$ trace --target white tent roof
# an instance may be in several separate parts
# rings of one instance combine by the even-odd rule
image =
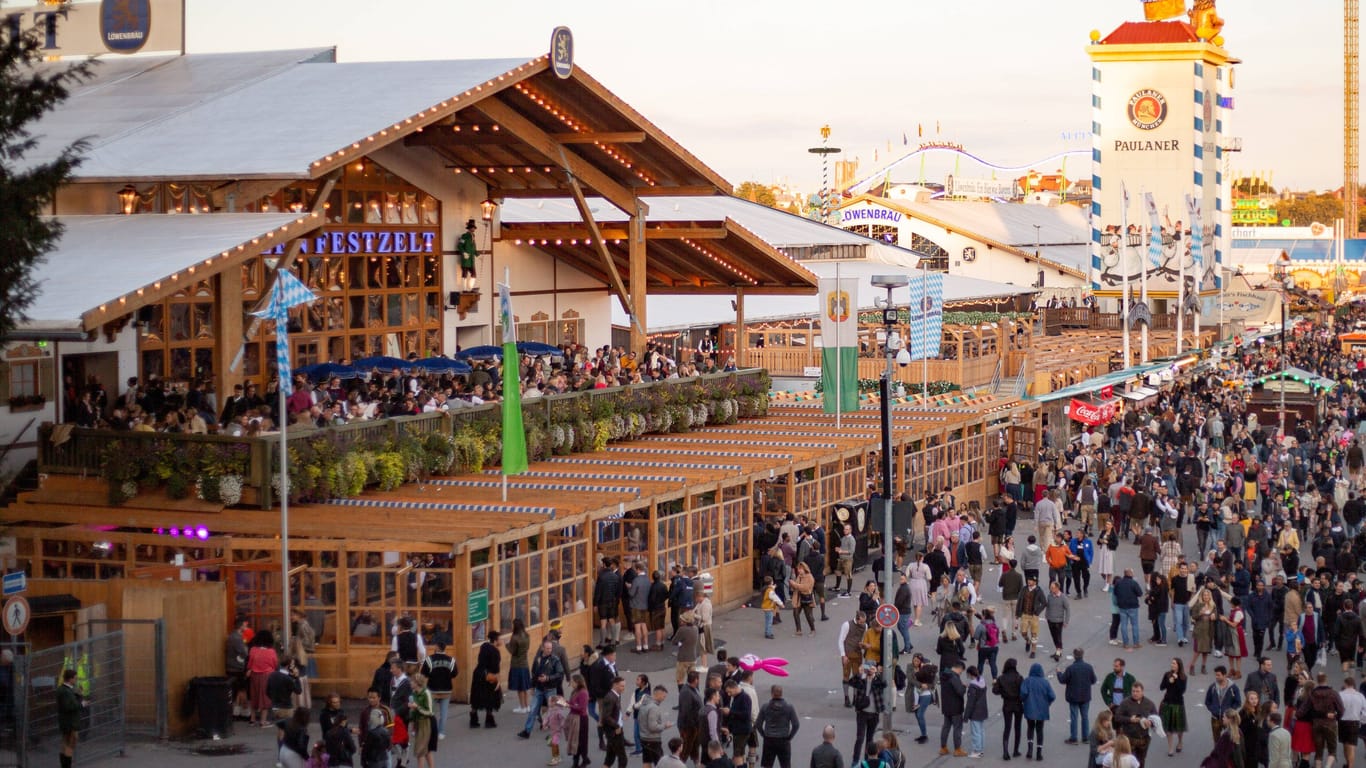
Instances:
[[[506,59],[333,63],[326,49],[146,58],[101,65],[93,82],[77,88],[62,108],[34,128],[45,139],[27,160],[41,163],[75,138],[87,138],[92,145],[76,172],[77,179],[121,181],[138,178],[310,178],[310,163],[509,71],[528,63],[531,59]]]
[[[652,295],[648,298],[646,313],[647,331],[652,333],[691,328],[711,327],[736,321],[729,296],[690,296]],[[859,282],[857,297],[860,310],[874,309],[874,297],[885,296],[885,289],[875,289],[871,282],[873,275],[896,274],[911,276],[917,271],[912,264],[896,265],[865,261],[807,261],[802,264],[821,278],[857,278]],[[761,322],[818,315],[819,299],[815,296],[756,295],[745,297],[746,322]],[[1033,288],[946,274],[944,278],[944,299],[946,303],[976,299],[1002,299],[1036,292]],[[631,321],[617,302],[612,302],[613,325],[628,326]],[[893,303],[902,306],[909,304],[909,287],[893,290]]]
[[[1084,271],[1090,270],[1089,244],[1091,235],[1088,213],[1073,205],[1047,206],[948,200],[913,201],[897,200],[894,206],[907,210],[918,218],[929,218],[947,225],[955,230],[993,240],[1022,250],[1033,251],[1037,241],[1041,257]]]
[[[702,197],[672,196],[650,197],[645,200],[649,207],[645,220],[665,222],[694,222],[719,221],[730,218],[780,251],[786,248],[831,245],[865,246],[867,258],[894,263],[915,263],[917,256],[911,251],[816,221],[733,196],[714,195]],[[573,201],[567,198],[525,199],[509,198],[499,211],[501,220],[511,223],[534,224],[580,222],[580,215]],[[624,223],[629,216],[602,198],[588,198],[590,211],[597,222]]]
[[[24,329],[79,330],[82,314],[201,262],[282,227],[296,223],[300,214],[267,214],[159,215],[155,214],[59,217],[65,229],[56,248],[32,273],[39,292],[26,311],[30,321],[21,325]]]

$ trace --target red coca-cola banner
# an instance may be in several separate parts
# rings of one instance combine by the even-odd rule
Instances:
[[[1113,386],[1108,385],[1101,388],[1100,395],[1103,400],[1110,400],[1113,396]]]
[[[1082,423],[1093,426],[1108,423],[1117,413],[1117,400],[1098,404],[1076,399],[1071,399],[1068,412],[1070,418]]]

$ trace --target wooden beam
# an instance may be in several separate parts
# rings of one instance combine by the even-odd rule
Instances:
[[[645,234],[647,240],[691,239],[698,240],[718,240],[726,238],[728,234],[728,230],[724,227],[646,227]]]
[[[509,132],[500,131],[494,132],[480,131],[482,132],[465,131],[455,132],[443,126],[434,126],[404,137],[404,145],[408,147],[454,147],[472,145],[509,145],[519,143],[520,139]]]
[[[532,238],[557,239],[586,239],[592,236],[587,227],[579,226],[521,224],[511,225],[504,224],[499,241],[519,238],[528,239]],[[647,240],[678,240],[686,238],[696,240],[718,240],[726,238],[730,233],[725,227],[680,227],[672,228],[656,226],[646,226],[645,235]],[[600,235],[609,240],[626,240],[628,230],[617,225],[607,228],[600,226]]]
[[[745,287],[737,287],[735,291],[736,331],[735,354],[735,363],[738,368],[744,368],[748,350],[747,335],[745,324]]]
[[[552,134],[552,138],[561,144],[587,144],[598,143],[611,144],[642,143],[647,139],[645,131],[624,131],[622,132],[598,132],[564,133]]]
[[[637,196],[642,197],[671,196],[707,196],[720,194],[717,187],[693,185],[658,186],[652,187],[641,187],[636,190]]]
[[[542,229],[535,225],[520,224],[512,225],[503,223],[498,241],[503,242],[518,239],[546,239],[552,242],[556,239],[567,240],[576,239],[585,240],[593,237],[588,227],[581,225],[548,225]],[[624,240],[628,237],[627,230],[619,227],[609,228],[599,225],[599,235],[608,240]]]
[[[647,292],[647,277],[646,272],[647,252],[645,210],[643,206],[636,206],[628,224],[629,272],[631,305],[636,310],[632,313],[631,350],[644,355],[647,342],[647,323],[646,314]]]
[[[588,225],[594,245],[606,268],[607,273],[611,279],[610,283],[624,310],[634,318],[635,316],[629,295],[608,249],[577,179],[569,169],[567,154],[561,146],[560,151],[563,156],[567,180],[573,194],[576,205],[584,222]],[[644,333],[642,325],[640,333]]]
[[[241,338],[244,327],[241,269],[224,271],[214,278],[218,305],[215,314],[216,338],[220,340]],[[233,391],[233,385],[242,383],[243,379],[240,373],[231,367],[231,342],[215,344],[213,351],[214,387],[222,403]]]
[[[629,190],[577,155],[572,155],[564,150],[564,146],[514,109],[495,97],[486,99],[478,104],[476,108],[519,137],[532,148],[549,158],[558,158],[562,169],[576,179],[580,180],[595,192],[623,210],[633,210],[635,197]],[[581,197],[581,189],[574,192]]]

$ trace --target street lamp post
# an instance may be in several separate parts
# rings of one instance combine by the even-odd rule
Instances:
[[[893,302],[893,290],[909,285],[909,277],[902,275],[874,275],[871,280],[872,286],[886,290],[886,299],[876,301],[883,313],[886,368],[880,380],[880,407],[882,463],[883,553],[884,562],[883,575],[884,590],[883,603],[892,604],[898,585],[893,581],[894,561],[892,508],[894,494],[891,407],[893,368],[894,361],[903,364],[909,363],[909,355],[900,336],[895,330],[900,315]],[[882,646],[884,677],[888,690],[896,690],[894,673],[897,660],[893,650],[893,628],[884,628]],[[883,730],[891,730],[892,716],[890,708],[884,716]]]
[[[1273,273],[1279,283],[1282,300],[1281,314],[1282,318],[1280,356],[1282,374],[1279,389],[1279,429],[1280,443],[1284,443],[1286,432],[1285,390],[1286,386],[1288,325],[1288,304],[1290,293],[1294,286],[1294,279],[1289,270],[1291,262],[1287,252],[1282,251],[1272,266]]]

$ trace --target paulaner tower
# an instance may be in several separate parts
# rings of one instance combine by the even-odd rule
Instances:
[[[1197,0],[1188,12],[1184,0],[1145,0],[1145,21],[1125,22],[1105,36],[1093,30],[1087,52],[1092,62],[1093,182],[1091,262],[1092,287],[1105,309],[1117,312],[1125,278],[1135,295],[1146,271],[1151,309],[1155,314],[1174,310],[1183,263],[1187,296],[1218,292],[1219,271],[1229,232],[1229,192],[1223,159],[1232,109],[1233,67],[1238,63],[1223,46],[1222,20],[1216,13],[1213,0]],[[1186,197],[1200,202],[1203,268],[1196,271],[1189,255],[1191,220]],[[1162,258],[1151,260],[1145,231],[1152,223],[1143,195],[1153,195],[1164,240]],[[1124,210],[1124,189],[1129,197],[1127,216]],[[1122,221],[1129,223],[1129,233],[1121,232]]]

